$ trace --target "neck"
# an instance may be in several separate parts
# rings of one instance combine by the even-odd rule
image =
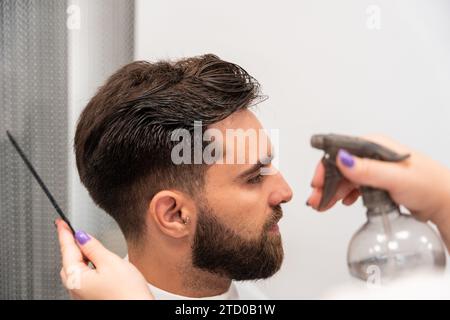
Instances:
[[[186,297],[197,298],[210,297],[225,293],[229,288],[231,284],[231,279],[209,272],[196,268],[192,265],[191,250],[189,244],[175,245],[160,244],[138,249],[129,246],[129,260],[143,275],[149,284],[168,292]]]

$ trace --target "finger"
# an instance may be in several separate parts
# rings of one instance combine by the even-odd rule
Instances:
[[[394,190],[399,182],[405,179],[406,169],[409,163],[408,159],[398,163],[392,162],[386,162],[357,157],[350,154],[344,150],[340,150],[337,157],[337,165],[341,173],[349,180],[356,184],[374,187],[375,188],[379,188],[390,191]]]
[[[335,194],[332,199],[327,206],[319,210],[321,212],[325,211],[329,209],[335,205],[336,203],[345,198],[355,190],[356,190],[354,185],[348,181],[344,180],[340,182],[340,183],[336,193]]]
[[[353,204],[359,197],[361,193],[360,192],[358,189],[356,189],[354,190],[342,200],[342,203],[347,206],[349,206]]]
[[[77,231],[75,235],[81,251],[84,256],[95,265],[96,269],[100,269],[101,268],[117,262],[117,259],[121,260],[121,258],[107,249],[96,239],[83,231]]]
[[[381,145],[386,147],[398,153],[403,154],[410,153],[411,149],[386,136],[378,134],[372,134],[363,136],[364,139]],[[322,188],[324,183],[325,169],[321,160],[316,166],[313,178],[311,183],[311,187],[316,188]]]
[[[319,210],[319,205],[323,195],[323,189],[317,188],[313,189],[313,192],[308,200],[308,204],[318,211],[322,212],[327,210],[334,206],[338,201],[346,197],[354,191],[356,187],[348,181],[344,180],[340,182],[340,183],[335,194],[326,207]]]
[[[362,137],[367,140],[378,144],[388,148],[395,152],[402,154],[411,152],[410,148],[398,142],[387,136],[378,134],[369,134],[371,135],[366,135]]]
[[[79,265],[84,263],[82,254],[76,243],[74,238],[70,229],[65,222],[58,218],[55,222],[57,226],[58,237],[61,251],[63,268],[66,269],[70,268],[72,266]]]
[[[320,202],[320,200],[322,196],[322,189],[318,188],[314,188],[312,191],[312,192],[307,201],[307,205],[312,207],[315,209],[317,208]]]
[[[313,178],[311,183],[311,187],[316,188],[322,188],[324,184],[325,173],[325,169],[323,164],[320,160],[316,167]]]
[[[59,225],[63,228],[68,230],[71,231],[70,227],[68,225],[63,219],[59,218],[58,217],[55,221],[55,224],[58,226]]]

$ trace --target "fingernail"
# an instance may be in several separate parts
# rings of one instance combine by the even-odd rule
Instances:
[[[56,221],[58,220],[54,220],[54,224],[55,228],[57,228],[57,224]]]
[[[83,245],[89,241],[91,239],[87,233],[83,231],[77,231],[75,234],[75,236],[79,244]]]
[[[354,160],[352,155],[346,151],[342,149],[340,149],[338,153],[338,156],[343,165],[349,168],[353,167],[354,163]]]

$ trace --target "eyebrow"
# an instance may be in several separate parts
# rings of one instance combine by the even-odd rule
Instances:
[[[258,160],[256,164],[253,165],[249,168],[238,175],[238,178],[241,179],[247,177],[261,169],[263,167],[265,167],[269,165],[273,159],[273,155],[270,155],[265,157],[261,160]]]

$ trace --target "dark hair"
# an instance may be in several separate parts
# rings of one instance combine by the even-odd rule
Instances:
[[[76,130],[74,146],[77,166],[81,181],[85,185],[96,204],[112,216],[118,223],[127,240],[139,240],[145,229],[145,214],[150,200],[159,191],[170,188],[184,191],[192,195],[202,189],[206,165],[174,164],[171,160],[171,150],[175,143],[171,139],[172,132],[176,129],[187,129],[192,132],[194,121],[202,121],[203,132],[208,125],[219,121],[239,110],[249,107],[259,97],[259,83],[238,65],[224,61],[211,54],[183,59],[175,62],[163,61],[152,63],[144,61],[136,61],[124,66],[111,76],[90,101],[80,116]]]

